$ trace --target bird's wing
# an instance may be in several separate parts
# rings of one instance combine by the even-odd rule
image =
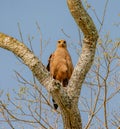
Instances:
[[[52,53],[49,57],[48,62],[46,69],[49,71],[50,71],[50,65],[51,59],[53,55]]]

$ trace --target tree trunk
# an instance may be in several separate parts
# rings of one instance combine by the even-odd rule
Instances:
[[[62,116],[64,127],[64,129],[82,129],[82,125],[80,113],[78,109],[79,108],[72,108],[74,109],[66,110],[61,110]]]

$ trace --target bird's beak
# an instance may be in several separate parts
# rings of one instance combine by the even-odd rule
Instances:
[[[64,43],[62,43],[62,47],[64,47]]]

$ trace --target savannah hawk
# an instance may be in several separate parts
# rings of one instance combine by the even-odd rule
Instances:
[[[57,47],[54,53],[50,55],[48,62],[47,69],[53,77],[54,79],[58,80],[62,83],[63,87],[66,87],[68,84],[68,82],[72,74],[73,70],[73,66],[71,58],[69,53],[67,49],[67,45],[65,40],[58,40]],[[53,98],[54,109],[57,109],[58,107],[58,106],[55,102]]]

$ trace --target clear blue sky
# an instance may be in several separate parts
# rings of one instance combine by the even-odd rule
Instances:
[[[62,39],[66,39],[68,43],[72,42],[77,44],[79,41],[78,33],[78,29],[67,7],[66,0],[12,0],[0,0],[0,32],[2,32],[12,36],[18,39],[19,40],[21,40],[19,35],[17,23],[20,23],[20,25],[24,41],[24,43],[28,45],[29,46],[28,40],[28,36],[34,37],[33,43],[34,49],[36,55],[39,56],[39,48],[40,40],[39,42],[40,36],[36,26],[36,22],[38,22],[40,26],[42,34],[43,42],[44,43],[49,40],[49,44],[43,54],[42,62],[46,65],[49,56],[54,50],[56,46],[56,41],[62,38]],[[30,80],[32,76],[29,76],[29,70],[25,66],[20,64],[13,54],[7,51],[0,48],[0,90],[2,89],[6,91],[9,91],[16,88],[18,84],[14,73],[13,70],[18,70],[16,71],[20,72]],[[116,23],[120,22],[120,16],[117,15],[120,14],[120,1],[118,0],[110,0],[109,4],[108,5],[105,21],[102,32],[99,36],[104,36],[105,33],[109,31],[111,36],[111,38],[115,39],[119,37],[120,35],[120,28],[112,25]],[[103,11],[105,3],[105,0],[89,0],[90,4],[95,8],[99,18],[102,19]],[[69,49],[72,58],[75,66],[78,57],[77,57],[70,47]],[[96,26],[99,28],[99,24],[96,18],[92,12],[93,11],[89,11],[90,15],[92,16]],[[71,38],[67,38],[62,32],[61,29],[65,29],[64,30],[70,37]]]

